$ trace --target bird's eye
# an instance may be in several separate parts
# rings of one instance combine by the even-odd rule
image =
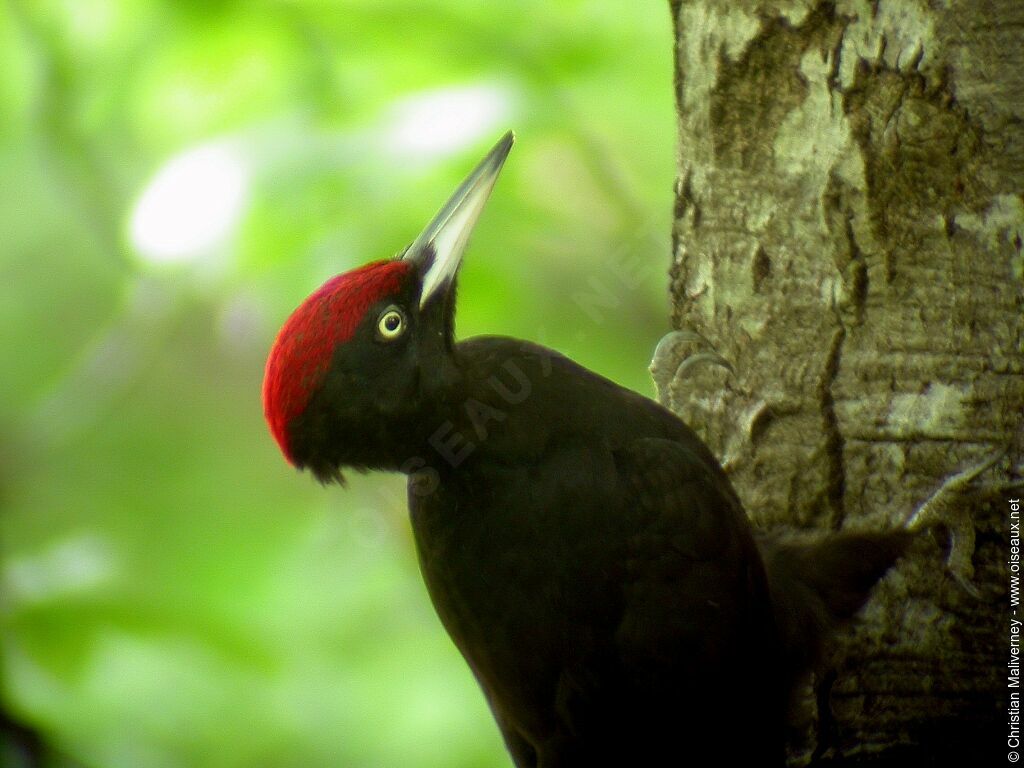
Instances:
[[[397,338],[405,331],[405,318],[402,312],[398,308],[392,307],[384,311],[379,318],[377,327],[380,337],[384,340],[389,341]]]

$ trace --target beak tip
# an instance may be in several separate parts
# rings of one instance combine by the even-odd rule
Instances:
[[[510,152],[516,140],[516,136],[514,130],[508,130],[499,140],[488,154],[487,159],[493,168],[500,169]]]

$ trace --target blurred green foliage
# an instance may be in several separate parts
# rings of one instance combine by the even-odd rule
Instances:
[[[666,275],[674,158],[670,18],[664,3],[575,2],[359,1],[10,0],[0,8],[0,497],[2,552],[0,617],[4,707],[40,731],[56,752],[52,765],[146,768],[189,766],[499,766],[509,764],[478,687],[434,616],[416,568],[400,477],[355,476],[349,489],[325,489],[287,467],[265,429],[260,404],[262,365],[276,329],[294,306],[328,276],[403,248],[496,137],[512,126],[520,138],[468,253],[460,288],[459,334],[502,333],[544,342],[630,387],[649,392],[645,361],[667,323]]]

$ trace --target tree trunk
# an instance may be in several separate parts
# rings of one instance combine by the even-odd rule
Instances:
[[[950,476],[1010,446],[1007,456],[985,475],[989,491],[975,485],[946,512],[952,536],[926,535],[879,587],[855,626],[846,631],[817,729],[792,751],[793,763],[943,765],[958,755],[1006,757],[1010,609],[1007,599],[1011,491],[991,490],[1016,478],[1024,402],[1023,241],[1024,229],[1024,5],[1020,0],[889,0],[836,2],[671,0],[676,27],[676,76],[680,142],[672,274],[675,327],[698,331],[735,367],[735,375],[711,366],[692,366],[673,385],[679,412],[720,456],[756,524],[822,530],[897,527]],[[970,579],[967,589],[951,573]]]

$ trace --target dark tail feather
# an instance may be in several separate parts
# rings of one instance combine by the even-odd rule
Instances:
[[[811,542],[761,535],[758,539],[767,574],[771,596],[780,635],[790,665],[792,681],[821,660],[824,642],[836,626],[849,619],[865,604],[873,587],[905,551],[916,534],[903,530],[880,533],[841,533]]]

